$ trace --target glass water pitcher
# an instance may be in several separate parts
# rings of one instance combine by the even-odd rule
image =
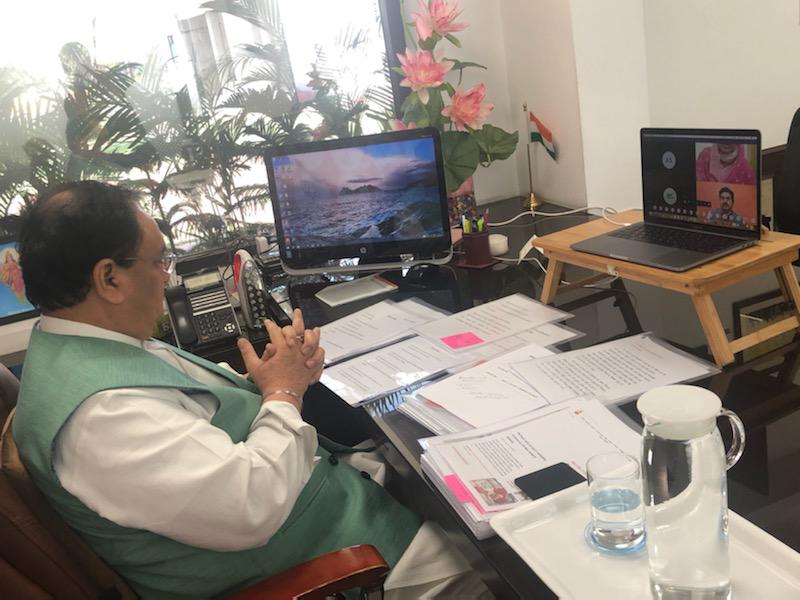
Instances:
[[[722,409],[720,398],[708,389],[687,385],[670,385],[648,391],[638,399],[637,408],[643,417],[644,427],[642,447],[643,497],[651,591],[658,600],[725,600],[731,597],[728,539],[727,482],[726,471],[738,461],[744,449],[744,428],[740,419],[730,411]],[[726,416],[730,421],[733,433],[732,446],[726,454],[716,422],[718,416]]]

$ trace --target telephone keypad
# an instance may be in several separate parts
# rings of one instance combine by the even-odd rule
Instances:
[[[265,319],[269,317],[263,295],[264,291],[260,288],[258,279],[259,275],[255,269],[247,269],[244,273],[245,285],[247,297],[251,308],[253,319],[253,325],[257,328],[262,328]]]
[[[236,333],[235,317],[230,308],[224,308],[222,309],[194,316],[198,331],[198,338],[201,343],[213,340],[222,336],[232,335]]]

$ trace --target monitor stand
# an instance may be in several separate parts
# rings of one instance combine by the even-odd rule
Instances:
[[[286,274],[293,275],[351,273],[361,273],[412,268],[430,264],[440,265],[449,262],[452,257],[452,246],[442,257],[416,258],[410,255],[400,256],[388,263],[386,256],[379,259],[361,259],[358,264],[342,264],[342,260],[306,269],[295,269],[283,264]],[[396,290],[397,286],[376,274],[366,277],[361,277],[345,282],[333,284],[317,292],[316,297],[330,306],[336,306],[368,297]],[[378,260],[384,262],[372,262]]]
[[[397,285],[385,279],[378,274],[375,274],[370,276],[358,278],[353,280],[335,284],[326,287],[315,294],[316,298],[330,306],[336,306],[369,297],[395,291],[399,288]]]
[[[429,264],[439,265],[448,263],[452,258],[453,252],[452,246],[440,257],[413,258],[413,255],[400,255],[399,260],[389,261],[384,257],[369,260],[356,257],[349,259],[344,259],[302,268],[292,268],[282,260],[282,268],[286,274],[300,276],[314,274],[337,273],[355,273],[409,268],[416,265]],[[352,264],[352,260],[359,260],[359,264]],[[382,262],[372,262],[372,260],[379,260]]]

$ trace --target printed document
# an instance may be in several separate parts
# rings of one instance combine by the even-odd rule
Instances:
[[[570,318],[569,314],[541,303],[521,294],[514,294],[449,316],[414,328],[415,333],[442,344],[452,350],[469,349],[485,343],[493,342],[542,325]]]
[[[431,341],[421,337],[413,337],[328,368],[323,373],[321,382],[348,403],[353,406],[384,396],[430,378],[448,369],[475,359],[468,353],[458,353],[452,352]]]
[[[510,352],[531,344],[547,348],[578,338],[584,334],[566,326],[555,323],[549,323],[535,328],[520,332],[509,337],[486,344],[475,346],[471,349],[476,355],[487,359],[491,359],[503,353]]]
[[[554,355],[553,351],[536,344],[530,344],[519,349],[468,369],[418,390],[417,395],[437,404],[474,427],[481,427],[526,412],[548,405],[547,399],[534,388],[512,368],[512,364],[517,364],[527,360]]]
[[[606,404],[617,403],[639,395],[652,388],[701,378],[718,371],[712,365],[683,352],[656,338],[649,333],[644,333],[587,348],[540,359],[528,360],[513,365],[513,369],[535,392],[552,404],[578,397],[595,398]]]
[[[326,365],[336,363],[352,356],[376,349],[391,343],[414,335],[411,329],[416,326],[443,317],[442,312],[414,299],[397,302],[385,300],[332,322],[321,327],[321,338],[326,355],[325,360]]]
[[[482,513],[506,510],[526,501],[527,497],[514,485],[514,479],[558,462],[567,462],[585,476],[585,464],[590,457],[598,453],[619,451],[638,456],[641,436],[620,421],[605,407],[595,400],[573,401],[546,408],[500,424],[463,433],[425,439],[426,455],[432,455],[440,469],[442,478],[452,490],[463,498],[465,490]]]

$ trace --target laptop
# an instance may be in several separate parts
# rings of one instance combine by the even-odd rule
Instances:
[[[761,191],[760,183],[761,161],[761,134],[756,130],[688,129],[643,128],[640,133],[642,169],[643,207],[644,218],[642,222],[573,244],[571,248],[575,250],[678,272],[684,271],[755,244],[760,239]]]

